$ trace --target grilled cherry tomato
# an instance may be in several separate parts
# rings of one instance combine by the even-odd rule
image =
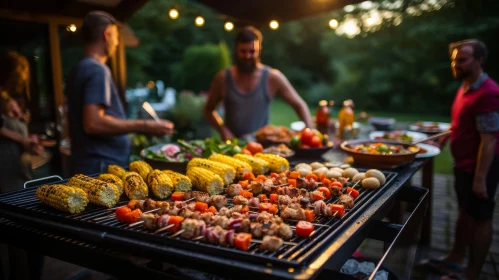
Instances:
[[[322,192],[318,191],[313,191],[315,192],[312,192],[313,199],[314,201],[323,200],[325,199],[325,197]]]
[[[307,237],[311,235],[314,230],[314,226],[312,223],[305,221],[299,221],[296,226],[296,235],[303,237]]]
[[[329,204],[329,206],[331,210],[334,217],[343,217],[345,213],[345,209],[344,205],[336,204]]]
[[[201,202],[196,202],[195,205],[195,211],[201,212],[201,213],[205,212],[209,208],[208,204]]]
[[[239,181],[238,184],[241,185],[242,188],[245,189],[248,187],[249,183],[249,181],[247,180],[242,180],[244,181]]]
[[[174,192],[171,197],[171,200],[174,201],[183,201],[183,197],[184,193],[182,192]]]
[[[240,195],[246,198],[251,198],[253,197],[253,193],[250,192],[245,190],[241,190],[239,194]]]
[[[331,193],[329,189],[326,187],[319,187],[318,190],[319,191],[324,195],[326,200],[330,198],[331,197]]]
[[[250,211],[249,206],[245,205],[247,206],[244,206],[241,210],[241,214],[244,214],[249,212]]]
[[[247,251],[251,245],[252,235],[248,233],[239,233],[235,236],[234,241],[234,245],[239,249],[245,251]]]
[[[244,154],[252,155],[251,151],[247,150],[249,149],[244,148],[240,151]]]
[[[126,214],[125,218],[125,222],[130,223],[134,223],[139,221],[140,220],[140,216],[142,213],[143,212],[139,209],[136,209]]]
[[[181,228],[181,224],[184,219],[184,217],[178,216],[170,216],[170,218],[168,222],[168,225],[170,225],[174,224],[175,225],[171,228],[167,229],[167,231],[172,232],[176,232]]]
[[[257,196],[259,197],[258,198],[260,202],[267,202],[268,200],[267,196],[265,195],[267,194],[261,194]]]
[[[288,177],[288,178],[293,179],[301,178],[300,177],[300,172],[296,171],[291,171]]]
[[[306,218],[309,222],[312,222],[314,220],[315,216],[314,211],[312,210],[304,210]]]
[[[132,211],[129,207],[125,206],[116,209],[115,213],[117,220],[122,221],[126,221],[126,215]]]
[[[339,182],[337,181],[333,181],[335,182],[331,182],[330,187],[337,187],[341,189],[343,189],[343,185]]]
[[[317,183],[318,179],[317,175],[316,175],[312,173],[309,174],[305,177],[307,180],[314,179],[314,181],[316,181]]]
[[[293,186],[294,187],[298,186],[297,185],[297,180],[295,179],[289,179],[288,177],[287,183]]]
[[[270,212],[270,208],[272,204],[268,203],[260,203],[259,206],[259,212],[266,211],[266,212]]]
[[[245,173],[243,177],[243,180],[246,180],[251,181],[255,179],[255,177],[253,173],[251,172],[247,173]]]
[[[356,190],[352,188],[348,187],[346,190],[346,193],[350,195],[353,199],[357,198],[359,195],[359,191]]]
[[[325,174],[324,173],[320,173],[318,176],[318,181],[322,182],[323,180],[327,178]]]
[[[331,180],[327,178],[326,178],[322,180],[322,186],[327,187],[331,184]]]
[[[274,204],[271,204],[268,211],[271,214],[276,214],[278,211],[278,205]]]
[[[216,214],[217,213],[217,209],[213,206],[210,206],[207,210],[207,212],[212,212],[210,213]]]
[[[256,177],[256,181],[264,183],[262,182],[265,182],[268,178],[264,175],[259,175]]]
[[[270,172],[270,177],[273,178],[277,178],[278,176],[278,174],[274,172],[272,172],[271,174]]]
[[[270,203],[275,204],[279,203],[278,202],[278,195],[276,194],[270,194]]]

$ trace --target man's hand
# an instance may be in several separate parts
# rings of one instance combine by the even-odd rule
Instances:
[[[221,128],[221,137],[223,141],[229,140],[234,138],[234,135],[232,133],[227,127],[223,126]]]
[[[486,182],[484,179],[476,178],[475,178],[473,183],[472,190],[475,196],[481,199],[488,199],[488,196]]]
[[[44,151],[44,148],[38,140],[38,138],[34,137],[25,137],[23,142],[24,150],[34,155],[43,155]]]
[[[157,122],[154,120],[145,120],[144,125],[144,129],[146,134],[150,134],[151,135],[160,137],[165,135],[169,135],[173,133],[174,124],[171,122],[167,120],[159,120],[161,121]]]

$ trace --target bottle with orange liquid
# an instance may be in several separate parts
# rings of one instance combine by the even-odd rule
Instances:
[[[338,135],[340,139],[345,140],[349,139],[351,134],[352,129],[354,120],[354,105],[353,101],[349,99],[350,100],[345,100],[343,103],[343,107],[340,111],[338,115],[339,128]]]
[[[328,133],[329,123],[330,114],[330,110],[329,107],[333,105],[334,101],[330,100],[332,101],[321,100],[318,105],[318,107],[316,113],[316,124],[317,128],[321,133],[326,134]]]

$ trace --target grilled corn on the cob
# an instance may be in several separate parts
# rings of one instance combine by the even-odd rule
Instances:
[[[142,178],[145,182],[147,180],[147,176],[150,171],[152,171],[152,167],[147,163],[143,161],[134,161],[130,163],[129,166],[130,171],[138,173]]]
[[[218,162],[206,159],[200,158],[192,158],[187,165],[187,169],[194,167],[198,167],[203,168],[209,170],[218,175],[222,178],[225,185],[231,184],[234,180],[236,171],[232,166]]]
[[[269,170],[269,163],[263,159],[257,158],[247,154],[237,154],[233,156],[235,158],[248,163],[252,167],[252,171],[254,175],[262,175],[266,174]]]
[[[223,180],[216,174],[206,169],[198,167],[192,167],[187,170],[187,176],[192,180],[193,186],[200,190],[204,191],[212,195],[219,194],[223,192]]]
[[[63,211],[73,214],[81,212],[84,210],[88,203],[87,195],[82,189],[59,184],[54,185],[48,185],[42,186],[37,188],[36,192],[36,196],[41,202],[54,208]]]
[[[88,197],[89,201],[94,204],[104,206],[109,208],[115,205],[119,198],[119,190],[114,184],[110,184],[81,174],[76,174],[68,181],[67,185],[80,188],[86,192]]]
[[[148,187],[142,178],[138,173],[134,172],[127,172],[123,175],[122,179],[124,183],[124,191],[126,195],[127,195],[129,199],[142,200],[147,198],[148,194]]]
[[[232,166],[236,171],[236,178],[243,178],[246,173],[252,172],[252,170],[251,166],[247,163],[238,159],[234,158],[233,157],[220,154],[212,154],[209,158],[210,160],[215,161]]]
[[[289,164],[288,160],[280,156],[272,154],[264,153],[258,153],[254,155],[257,158],[263,159],[269,163],[269,168],[271,172],[275,172],[278,173],[283,172],[289,169]]]
[[[117,188],[120,196],[122,195],[124,190],[123,187],[123,182],[120,178],[115,175],[107,173],[102,173],[104,174],[100,174],[97,179],[108,183],[114,184]]]
[[[112,174],[118,177],[118,178],[122,178],[122,177],[126,171],[125,169],[120,166],[112,164],[110,165],[109,165],[107,169],[107,173]]]
[[[172,181],[169,176],[164,173],[161,171],[156,169],[149,172],[147,179],[147,183],[151,190],[155,196],[161,199],[165,199],[167,198],[172,194],[173,190],[173,185]]]
[[[163,170],[164,173],[169,176],[169,177],[172,181],[175,191],[183,192],[190,191],[192,188],[192,183],[189,177],[186,176],[182,174],[169,170]]]

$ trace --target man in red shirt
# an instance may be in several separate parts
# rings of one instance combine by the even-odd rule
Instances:
[[[495,204],[495,196],[499,180],[499,86],[482,70],[487,56],[487,49],[484,43],[477,40],[467,40],[450,44],[451,66],[454,77],[463,83],[458,90],[452,107],[450,144],[454,162],[455,189],[457,194],[459,209],[459,213],[455,233],[455,242],[451,251],[444,259],[429,261],[440,267],[453,270],[457,273],[444,276],[440,279],[478,279],[492,240],[492,221]],[[461,266],[464,261],[467,249],[469,249],[469,260],[468,265],[464,270]]]

